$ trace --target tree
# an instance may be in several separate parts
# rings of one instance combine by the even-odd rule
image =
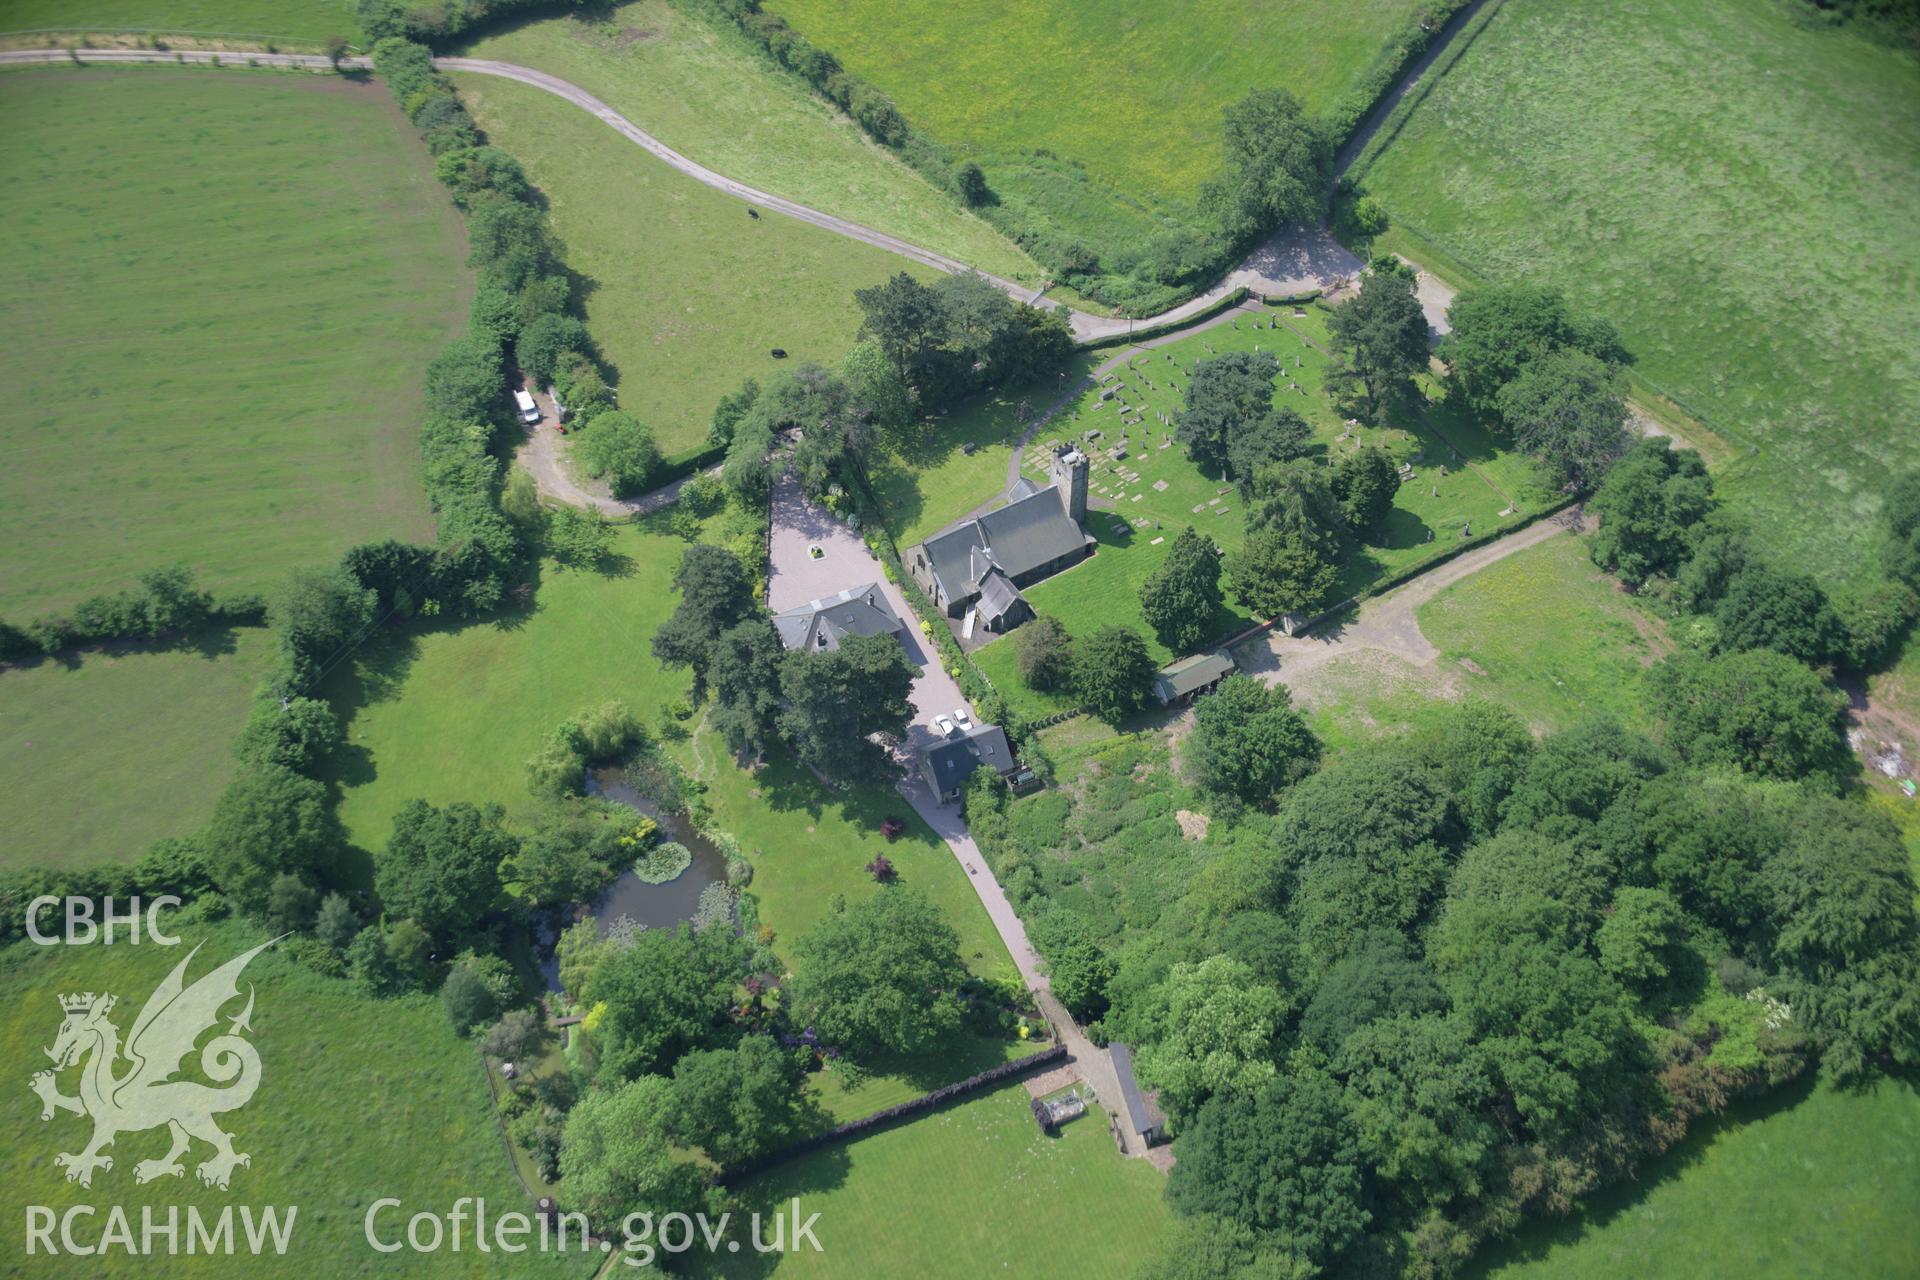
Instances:
[[[1414,1203],[1443,1205],[1455,1199],[1476,1200],[1494,1176],[1493,1159],[1502,1137],[1489,1116],[1493,1085],[1468,1025],[1460,1017],[1439,1011],[1404,1012],[1367,1023],[1345,1038],[1333,1058],[1334,1073],[1345,1082],[1344,1102],[1361,1150],[1374,1172]]]
[[[630,851],[618,845],[622,827],[573,806],[557,806],[540,816],[532,833],[520,842],[519,847],[501,861],[499,873],[504,885],[518,897],[536,905],[563,905],[593,900],[615,877],[615,864],[632,860]]]
[[[297,932],[306,928],[313,919],[319,902],[319,894],[299,873],[284,871],[275,876],[269,887],[264,919],[269,928],[282,932]]]
[[[1542,459],[1557,483],[1584,489],[1594,484],[1628,445],[1625,429],[1627,411],[1621,377],[1615,369],[1579,350],[1560,350],[1532,362],[1495,396],[1498,409],[1517,447]]]
[[[337,72],[341,62],[351,47],[349,40],[343,35],[331,35],[326,38],[324,45],[324,52],[332,68]]]
[[[1668,743],[1682,759],[1700,766],[1730,766],[1759,776],[1784,780],[1810,779],[1837,789],[1853,772],[1855,766],[1845,738],[1846,697],[1797,659],[1765,649],[1723,654],[1712,658],[1678,654],[1656,668],[1649,686],[1651,706],[1666,722]]]
[[[667,1120],[669,1134],[681,1145],[698,1147],[725,1169],[748,1163],[803,1136],[813,1109],[798,1060],[766,1035],[748,1035],[735,1048],[694,1052],[682,1058],[674,1068],[672,1104]]]
[[[1108,1006],[1107,988],[1116,971],[1115,963],[1103,948],[1095,930],[1079,914],[1056,906],[1031,919],[1030,937],[1046,963],[1051,993],[1081,1022],[1099,1019]]]
[[[1276,1074],[1274,1041],[1288,1012],[1284,997],[1243,962],[1218,954],[1198,963],[1176,963],[1150,998],[1149,1007],[1135,1016],[1154,1038],[1140,1053],[1139,1068],[1142,1080],[1160,1089],[1160,1103],[1177,1122],[1191,1121],[1208,1097],[1225,1092],[1248,1093]]]
[[[1325,132],[1308,116],[1296,98],[1284,89],[1254,89],[1224,111],[1224,165],[1222,173],[1202,188],[1201,207],[1218,219],[1232,240],[1244,240],[1287,223],[1315,221],[1319,217],[1332,148]]]
[[[1320,744],[1293,706],[1286,686],[1269,687],[1246,674],[1235,673],[1195,703],[1193,729],[1183,754],[1188,772],[1198,786],[1232,795],[1261,808],[1271,803],[1278,792],[1313,771],[1320,759]]]
[[[1230,442],[1246,432],[1265,432],[1278,438],[1287,436],[1287,426],[1279,423],[1265,429],[1257,425],[1274,416],[1274,379],[1280,374],[1277,358],[1270,353],[1238,351],[1197,362],[1175,421],[1175,438],[1186,447],[1191,460],[1204,469],[1226,473],[1230,459]]]
[[[732,442],[736,428],[756,403],[760,392],[760,385],[756,378],[748,377],[736,391],[723,395],[714,410],[710,423],[707,441],[710,445],[725,446]]]
[[[939,910],[917,889],[888,888],[826,917],[801,937],[795,948],[797,974],[793,999],[799,1020],[815,1028],[822,1040],[859,1058],[880,1052],[915,1053],[934,1046],[958,1027],[963,1013],[958,994],[968,977],[960,957],[958,936]]]
[[[1074,689],[1082,701],[1095,715],[1114,723],[1145,707],[1157,669],[1144,641],[1134,629],[1122,626],[1107,626],[1076,642],[1074,649]]]
[[[1883,503],[1882,513],[1889,538],[1883,558],[1889,574],[1913,588],[1920,589],[1920,471],[1908,471],[1896,478],[1889,487]]]
[[[863,341],[855,344],[841,361],[838,373],[849,389],[856,410],[882,432],[897,432],[910,421],[913,411],[912,393],[877,342]]]
[[[1332,488],[1341,503],[1342,512],[1351,531],[1366,541],[1375,541],[1393,507],[1393,501],[1400,483],[1399,471],[1391,456],[1383,449],[1373,446],[1364,446],[1342,458],[1335,468]]]
[[[697,686],[704,686],[707,664],[721,634],[759,611],[753,581],[739,557],[722,547],[697,543],[686,550],[672,583],[681,596],[680,604],[652,640],[652,653],[664,666],[691,666]]]
[[[977,162],[969,160],[961,163],[954,169],[954,180],[955,190],[969,207],[979,207],[993,202],[993,196],[983,171]]]
[[[1162,564],[1147,579],[1141,589],[1142,614],[1164,645],[1178,655],[1193,652],[1214,632],[1213,621],[1224,600],[1219,583],[1221,569],[1220,550],[1212,541],[1189,526],[1172,541]]]
[[[457,964],[451,967],[442,985],[440,995],[443,1010],[457,1033],[465,1037],[493,1020],[498,1010],[495,994],[471,964]]]
[[[1339,579],[1333,550],[1328,539],[1291,529],[1269,527],[1250,531],[1240,552],[1226,559],[1227,584],[1238,601],[1260,617],[1278,617],[1289,614],[1311,614],[1328,601]]]
[[[1527,724],[1508,707],[1484,699],[1470,698],[1441,710],[1434,719],[1405,739],[1410,757],[1420,762],[1453,797],[1458,811],[1474,834],[1490,834],[1499,825],[1499,808],[1524,770],[1535,743]]]
[[[1651,437],[1638,443],[1607,472],[1588,504],[1588,510],[1599,522],[1588,544],[1594,563],[1618,576],[1632,588],[1657,575],[1672,575],[1691,553],[1713,502],[1712,482],[1697,452],[1675,449],[1666,437]]]
[[[628,1080],[650,1072],[665,1073],[686,1053],[723,1044],[732,1037],[729,1010],[746,962],[745,944],[726,929],[708,929],[697,933],[683,925],[675,930],[651,929],[638,932],[630,946],[613,950],[592,973],[592,1001],[606,1006],[598,1028],[602,1081]]]
[[[561,1146],[560,1171],[566,1199],[586,1213],[595,1230],[612,1234],[623,1220],[635,1213],[664,1214],[697,1210],[703,1202],[699,1166],[675,1158],[669,1134],[673,1097],[672,1084],[663,1077],[649,1076],[614,1089],[588,1093],[568,1113]]]
[[[1664,980],[1672,967],[1672,953],[1685,942],[1686,921],[1679,905],[1667,892],[1656,888],[1625,886],[1616,891],[1608,913],[1595,932],[1594,943],[1601,968],[1626,987],[1643,990]]]
[[[1582,835],[1616,802],[1633,800],[1643,783],[1665,772],[1669,761],[1653,743],[1607,719],[1591,719],[1546,738],[1533,753],[1502,809],[1505,824],[1538,830],[1559,839]]]
[[[529,201],[532,192],[522,167],[512,154],[493,146],[475,146],[447,152],[437,157],[435,166],[437,179],[448,188],[456,204],[464,208],[483,192],[495,192],[514,200]],[[512,297],[496,280],[481,283],[481,288],[490,295],[484,303],[477,302],[485,314],[496,317],[495,322],[479,326],[504,338],[513,337],[518,324],[500,323],[511,305],[500,300]],[[583,326],[575,332],[574,342],[560,345],[556,350],[586,349],[590,341]],[[552,377],[550,366],[543,379]]]
[[[914,370],[928,350],[944,339],[945,314],[936,291],[902,270],[882,285],[854,291],[854,297],[864,316],[859,336],[875,340],[903,380],[911,384]]]
[[[346,898],[337,892],[331,892],[321,901],[313,929],[315,938],[337,952],[343,952],[362,929],[362,922]]]
[[[1829,973],[1892,948],[1912,935],[1914,928],[1914,888],[1912,870],[1892,821],[1882,813],[1830,797],[1810,797],[1794,816],[1791,834],[1766,860],[1760,878],[1771,899],[1775,952],[1809,974]]]
[[[244,763],[273,765],[297,771],[310,769],[339,745],[342,735],[340,723],[327,700],[298,697],[285,700],[261,699],[255,703],[246,725],[233,744],[234,755]]]
[[[507,1011],[485,1034],[481,1045],[485,1053],[499,1060],[517,1062],[528,1058],[546,1034],[540,1016],[534,1009],[522,1008]]]
[[[568,568],[581,568],[599,565],[612,555],[614,539],[613,525],[598,509],[563,506],[553,512],[547,524],[545,549],[558,565]]]
[[[1385,402],[1401,394],[1414,376],[1427,367],[1430,352],[1427,320],[1415,293],[1415,281],[1399,273],[1371,273],[1364,277],[1359,295],[1334,310],[1329,322],[1336,360],[1328,378],[1337,391],[1360,388],[1364,418],[1375,422]]]
[[[1368,930],[1354,942],[1349,954],[1326,971],[1300,1018],[1300,1037],[1330,1055],[1337,1054],[1351,1035],[1383,1018],[1443,1011],[1447,1000],[1430,968],[1412,951],[1404,935],[1394,928]]]
[[[1720,631],[1721,643],[1726,650],[1771,649],[1812,666],[1828,662],[1843,645],[1839,621],[1819,584],[1810,576],[1779,571],[1761,562],[1749,562],[1727,578],[1724,592],[1712,606],[1712,616]]]
[[[268,909],[273,880],[282,873],[327,872],[341,841],[325,785],[279,766],[261,765],[243,771],[223,790],[201,840],[214,881],[242,910],[256,914]]]
[[[412,919],[438,941],[452,944],[467,935],[493,910],[500,893],[498,867],[519,850],[519,840],[503,828],[505,809],[496,803],[483,809],[466,802],[455,802],[441,809],[417,799],[406,804],[395,817],[386,855],[376,863],[375,886],[389,914]]]
[[[845,637],[836,649],[787,654],[781,669],[781,690],[787,704],[777,721],[799,760],[830,779],[846,782],[887,777],[894,768],[888,748],[871,740],[876,735],[886,743],[902,739],[913,712],[910,695],[916,672],[897,639],[890,635]]]
[[[585,325],[575,317],[557,313],[547,313],[537,318],[520,330],[515,345],[515,359],[523,373],[537,385],[547,385],[552,381],[562,357],[568,353],[583,354],[591,350],[591,339]]]
[[[1571,314],[1560,291],[1545,286],[1523,285],[1472,288],[1458,294],[1448,310],[1449,331],[1438,352],[1449,367],[1449,394],[1457,395],[1478,413],[1495,413],[1497,394],[1527,365],[1550,352],[1570,347],[1610,364],[1623,364],[1629,359],[1616,333],[1606,321]]]
[[[1226,444],[1226,471],[1238,482],[1243,494],[1249,492],[1255,475],[1268,464],[1292,461],[1305,456],[1312,441],[1312,428],[1297,411],[1287,406],[1279,406],[1229,432]]]
[[[1177,1161],[1168,1179],[1166,1198],[1178,1213],[1214,1215],[1274,1234],[1286,1252],[1299,1260],[1297,1274],[1317,1274],[1353,1242],[1369,1222],[1366,1177],[1353,1128],[1342,1110],[1340,1088],[1324,1072],[1274,1077],[1248,1096],[1220,1096],[1208,1102],[1176,1145]]]
[[[1013,639],[1016,669],[1022,680],[1030,687],[1043,692],[1063,690],[1072,685],[1074,665],[1073,639],[1062,623],[1051,615],[1038,615],[1030,622],[1016,630]]]
[[[574,451],[590,476],[607,479],[615,497],[626,498],[645,491],[659,469],[661,458],[650,431],[630,415],[617,409],[596,414],[574,437]]]
[[[506,389],[498,345],[484,335],[472,334],[453,341],[429,363],[426,375],[427,410],[459,422],[485,422],[497,406]],[[512,208],[525,208],[513,203]]]
[[[707,673],[714,700],[712,722],[736,756],[758,759],[775,739],[781,705],[781,668],[784,652],[777,630],[767,618],[750,618],[721,633],[710,658]]]
[[[296,569],[269,603],[269,621],[293,652],[322,663],[361,638],[373,622],[377,600],[375,591],[365,588],[344,566],[326,570]]]

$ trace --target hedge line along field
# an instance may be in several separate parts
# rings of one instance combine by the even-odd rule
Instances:
[[[1920,464],[1920,366],[1912,336],[1920,326],[1911,250],[1920,240],[1920,198],[1911,163],[1920,150],[1920,59],[1841,30],[1810,30],[1775,0],[1734,0],[1718,5],[1652,0],[1625,6],[1600,0],[1509,0],[1357,178],[1388,210],[1396,225],[1382,244],[1475,280],[1551,283],[1619,325],[1645,379],[1734,443],[1755,442],[1759,454],[1728,468],[1719,490],[1750,513],[1761,539],[1800,568],[1830,577],[1871,550],[1879,489],[1890,472]]]
[[[351,0],[0,0],[0,36],[18,32],[146,31],[215,37],[282,39],[317,45],[336,34],[359,40],[360,35]]]
[[[150,651],[109,648],[0,671],[0,832],[0,867],[62,867],[133,861],[156,839],[187,834],[203,824],[236,766],[228,750],[246,717],[256,682],[268,663],[273,642],[264,628],[242,628],[198,638],[200,647]]]
[[[661,0],[640,0],[598,11],[533,22],[489,35],[459,52],[538,67],[587,89],[673,148],[728,177],[941,252],[987,272],[1038,285],[1042,270],[1012,243],[882,147],[791,73],[776,67],[732,25],[702,21]]]
[[[1016,1082],[881,1132],[782,1165],[738,1187],[742,1199],[766,1218],[797,1196],[804,1216],[817,1211],[820,1252],[804,1249],[778,1256],[689,1254],[689,1270],[696,1275],[861,1278],[885,1275],[964,1280],[998,1274],[1100,1279],[1132,1273],[1172,1220],[1162,1195],[1164,1177],[1144,1160],[1124,1158],[1116,1151],[1099,1106],[1063,1125],[1057,1138],[1042,1134],[1032,1118],[1026,1087]]]
[[[249,1104],[218,1119],[252,1163],[234,1171],[229,1191],[203,1186],[192,1168],[209,1150],[196,1141],[183,1176],[136,1184],[134,1165],[167,1152],[165,1129],[122,1132],[111,1149],[113,1168],[96,1172],[91,1189],[66,1182],[53,1156],[83,1149],[89,1130],[84,1118],[64,1113],[45,1123],[24,1079],[62,1025],[61,994],[94,991],[119,997],[111,1018],[125,1034],[155,988],[195,943],[204,945],[187,972],[189,982],[266,939],[265,932],[233,920],[210,924],[191,913],[169,918],[183,945],[39,947],[23,941],[0,953],[0,1055],[20,1071],[14,1096],[0,1112],[0,1179],[16,1206],[0,1218],[0,1250],[16,1260],[27,1258],[23,1203],[47,1206],[59,1215],[74,1205],[95,1205],[96,1214],[75,1218],[78,1244],[99,1240],[110,1204],[126,1210],[138,1243],[143,1205],[164,1225],[170,1207],[180,1211],[180,1252],[167,1255],[165,1236],[155,1236],[157,1255],[132,1259],[118,1248],[103,1257],[38,1254],[21,1264],[24,1274],[74,1278],[135,1273],[158,1280],[271,1274],[481,1277],[500,1275],[497,1256],[465,1249],[379,1254],[367,1244],[363,1222],[375,1200],[399,1197],[406,1209],[385,1213],[376,1223],[387,1242],[404,1233],[407,1214],[424,1210],[445,1214],[460,1196],[484,1197],[492,1213],[532,1210],[507,1161],[478,1051],[453,1033],[437,998],[421,995],[373,1001],[344,980],[322,977],[269,949],[247,965],[240,986],[254,990],[250,1040],[261,1058],[260,1086]],[[211,1223],[221,1212],[240,1205],[298,1210],[285,1257],[185,1252],[189,1206]],[[605,1260],[597,1250],[588,1255],[527,1252],[515,1265],[515,1274],[586,1279]],[[184,1075],[195,1077],[199,1055],[188,1056]],[[64,1092],[75,1089],[71,1071],[59,1080]]]
[[[1348,0],[1335,6],[1307,0],[1204,0],[1182,5],[1142,5],[1130,0],[905,0],[772,0],[766,5],[852,72],[891,96],[910,122],[963,157],[976,159],[1002,196],[1030,200],[1088,236],[1105,223],[1153,229],[1153,213],[1189,210],[1200,186],[1219,167],[1221,110],[1254,87],[1285,87],[1298,95],[1311,113],[1326,109],[1361,76],[1417,6],[1412,0]]]
[[[418,435],[424,365],[460,329],[471,288],[460,222],[434,180],[430,159],[379,84],[297,74],[232,70],[56,68],[0,75],[0,251],[11,277],[0,306],[0,379],[12,399],[4,436],[9,464],[0,476],[1,616],[21,621],[93,594],[121,590],[146,568],[184,562],[215,590],[264,590],[293,565],[329,562],[352,544],[384,537],[429,539],[434,531],[419,477]]]
[[[587,279],[583,302],[589,326],[616,372],[621,405],[651,427],[661,449],[672,453],[704,442],[714,404],[749,375],[764,376],[801,359],[835,363],[853,343],[861,321],[852,290],[875,285],[902,269],[929,280],[938,273],[852,239],[774,214],[750,218],[746,204],[681,174],[573,105],[530,85],[462,73],[453,77],[477,122],[496,143],[520,158],[549,201],[553,227],[567,247],[569,267]]]

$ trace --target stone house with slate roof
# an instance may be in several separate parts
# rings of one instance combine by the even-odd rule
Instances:
[[[784,647],[790,651],[814,652],[836,650],[845,637],[881,635],[904,636],[904,625],[895,615],[878,585],[870,583],[774,615],[773,621]]]

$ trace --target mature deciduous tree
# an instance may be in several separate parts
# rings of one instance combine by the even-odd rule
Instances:
[[[1385,405],[1403,393],[1410,380],[1428,365],[1429,349],[1427,320],[1414,292],[1415,280],[1396,272],[1373,272],[1364,277],[1359,295],[1334,310],[1329,322],[1336,360],[1328,377],[1338,395],[1350,400],[1352,390],[1359,390],[1358,406],[1366,420],[1375,422]]]
[[[1234,239],[1245,239],[1287,223],[1316,221],[1320,213],[1332,148],[1324,130],[1308,116],[1296,98],[1284,89],[1255,89],[1225,110],[1224,169],[1202,189],[1202,204]]]
[[[697,933],[683,926],[675,930],[649,929],[635,935],[630,946],[613,949],[593,970],[590,989],[593,1001],[606,1005],[598,1029],[603,1080],[627,1080],[649,1072],[666,1073],[686,1052],[723,1045],[734,1037],[728,1014],[736,984],[742,979],[747,957],[745,944],[726,929],[708,929]]]
[[[1291,703],[1290,692],[1282,685],[1269,687],[1250,676],[1238,673],[1229,676],[1215,691],[1198,699],[1194,708],[1194,726],[1183,753],[1188,772],[1196,783],[1210,790],[1226,792],[1256,806],[1267,807],[1282,789],[1313,771],[1320,759],[1320,744]]]
[[[1627,411],[1622,380],[1616,370],[1591,355],[1575,350],[1560,350],[1530,362],[1514,380],[1502,387],[1496,398],[1499,411],[1517,446],[1541,459],[1559,483],[1585,488],[1595,484],[1629,443],[1625,429]]]
[[[503,827],[505,809],[496,803],[483,809],[461,801],[438,809],[423,800],[413,800],[395,816],[386,854],[376,862],[375,886],[390,916],[411,918],[440,943],[457,942],[495,908],[500,890],[498,866],[518,851],[520,841]]]
[[[880,1052],[912,1053],[929,1048],[958,1027],[963,1011],[957,994],[967,978],[956,934],[936,907],[916,889],[889,888],[825,918],[800,938],[796,946],[798,976],[794,986],[796,1008],[801,1021],[816,1028],[822,1040],[860,1057]]]
[[[893,743],[904,735],[913,710],[910,697],[915,671],[898,640],[891,635],[847,637],[834,650],[791,653],[781,668],[781,689],[787,704],[777,721],[799,760],[832,780],[849,781],[886,777],[894,770],[888,749],[871,738]]]
[[[673,615],[664,623],[651,642],[654,656],[666,666],[691,666],[698,684],[704,684],[707,664],[722,633],[756,613],[759,607],[751,577],[739,558],[725,548],[704,544],[689,546],[672,581],[682,598]]]
[[[1109,625],[1074,643],[1074,690],[1091,711],[1112,723],[1146,706],[1156,668],[1144,640],[1133,628]]]

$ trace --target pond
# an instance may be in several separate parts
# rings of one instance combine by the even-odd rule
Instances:
[[[587,793],[628,807],[658,822],[662,839],[678,842],[689,850],[693,858],[688,868],[674,880],[661,884],[648,884],[630,869],[622,873],[587,911],[578,909],[575,918],[592,918],[603,933],[624,916],[648,928],[671,928],[694,917],[702,891],[709,885],[727,879],[727,859],[721,849],[694,828],[682,812],[662,813],[658,805],[635,789],[620,766],[609,766],[589,770],[585,784]],[[551,939],[543,939],[548,945],[542,968],[549,991],[559,991],[558,962],[551,952]]]

